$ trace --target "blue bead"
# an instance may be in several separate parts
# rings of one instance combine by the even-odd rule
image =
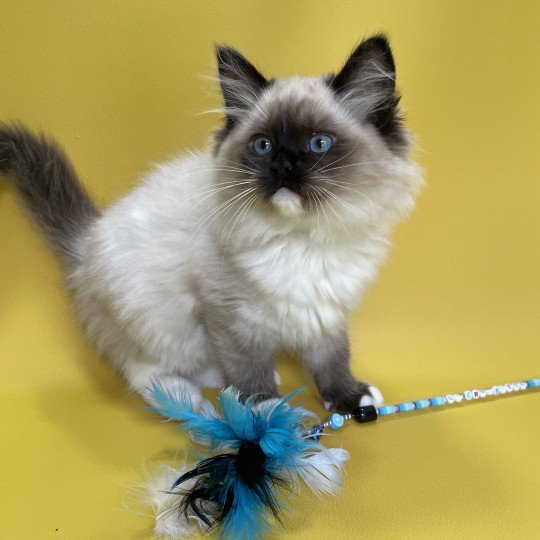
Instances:
[[[377,413],[381,416],[383,416],[393,414],[397,411],[397,407],[394,405],[387,405],[389,406],[384,406],[379,408]]]
[[[422,409],[430,407],[431,404],[429,400],[425,399],[423,400],[419,400],[414,402],[415,407],[418,409]]]
[[[443,405],[446,401],[444,397],[436,397],[430,399],[430,402],[432,406],[438,406]]]
[[[330,421],[331,422],[330,427],[333,429],[337,429],[343,426],[344,422],[344,417],[337,413],[335,413],[331,416]]]
[[[402,403],[398,405],[398,411],[401,412],[406,412],[414,409],[415,408],[414,404],[410,402],[405,402],[407,403]]]
[[[537,379],[526,380],[528,387],[539,387],[540,385],[540,379],[536,378]]]
[[[318,426],[320,427],[317,427],[312,430],[310,438],[315,441],[319,441],[324,428],[322,426]]]

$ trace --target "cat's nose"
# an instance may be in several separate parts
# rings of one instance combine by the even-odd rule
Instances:
[[[287,153],[280,151],[275,157],[270,166],[270,172],[273,178],[277,180],[289,179],[292,175],[294,171],[293,161]]]

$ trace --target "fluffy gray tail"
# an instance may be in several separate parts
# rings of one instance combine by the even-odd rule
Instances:
[[[55,142],[40,135],[35,135],[20,124],[10,126],[0,125],[0,173],[7,173],[12,179],[31,216],[43,232],[57,253],[66,263],[71,264],[77,261],[79,257],[78,244],[85,229],[99,216],[99,212],[77,179],[76,175],[67,157]]]

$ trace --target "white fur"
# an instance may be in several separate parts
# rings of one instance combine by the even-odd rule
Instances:
[[[303,214],[302,202],[300,196],[293,192],[287,188],[283,187],[278,190],[271,198],[271,202],[284,216],[289,217],[297,216]]]
[[[369,387],[369,391],[371,395],[366,394],[361,397],[359,402],[359,406],[364,406],[373,405],[379,407],[384,403],[384,399],[382,393],[376,386],[370,385]],[[324,407],[327,411],[332,409],[334,404],[329,401],[324,401],[323,404]]]
[[[206,347],[205,330],[197,319],[198,302],[192,276],[204,270],[205,266],[216,263],[211,238],[207,232],[191,234],[209,211],[208,202],[196,195],[210,188],[212,162],[208,155],[203,154],[174,161],[159,167],[133,192],[107,211],[91,230],[86,241],[83,264],[71,275],[77,306],[91,336],[119,369],[123,371],[133,389],[144,393],[152,377],[175,374],[188,377],[210,366]]]
[[[359,406],[373,405],[377,407],[381,406],[383,403],[383,395],[377,387],[373,386],[369,386],[369,391],[371,395],[364,395],[360,400]]]

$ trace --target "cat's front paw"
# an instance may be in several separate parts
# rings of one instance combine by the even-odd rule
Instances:
[[[334,399],[330,401],[324,401],[323,403],[326,410],[334,410],[340,413],[349,413],[358,406],[364,406],[373,405],[377,407],[381,406],[383,403],[383,398],[382,394],[378,388],[367,383],[362,382],[358,382],[355,391],[350,393],[349,395],[342,395],[334,397]]]
[[[368,385],[368,393],[366,393],[361,397],[359,401],[359,405],[362,406],[374,405],[375,407],[379,407],[383,404],[384,400],[383,396],[379,389],[372,385]]]

